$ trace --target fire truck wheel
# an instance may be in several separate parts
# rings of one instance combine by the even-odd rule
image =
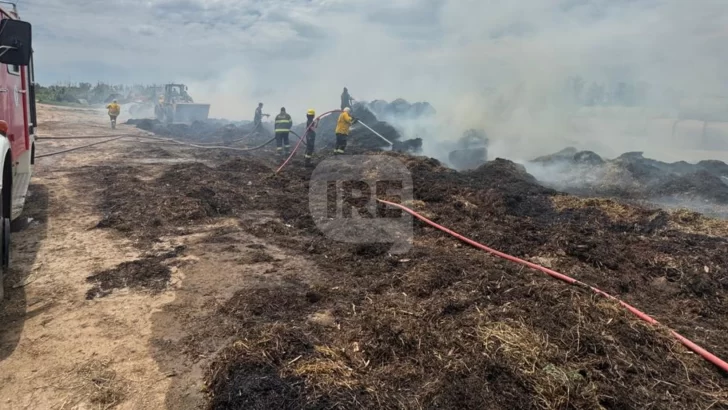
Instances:
[[[10,264],[10,245],[11,227],[10,218],[5,218],[3,214],[2,222],[2,226],[0,226],[0,245],[1,249],[0,260],[3,272],[7,270]]]
[[[0,301],[3,300],[4,294],[4,277],[9,266],[10,240],[10,219],[5,217],[5,211],[2,205],[2,201],[0,201],[0,243],[0,260],[1,264],[0,273]]]
[[[3,269],[7,269],[10,264],[10,246],[11,226],[11,222],[9,218],[3,218],[2,235],[2,248],[3,252],[2,261],[2,265]]]

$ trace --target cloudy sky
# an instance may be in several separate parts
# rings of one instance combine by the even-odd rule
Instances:
[[[213,115],[247,118],[259,99],[273,112],[282,104],[295,110],[336,108],[342,86],[348,86],[354,97],[362,100],[402,98],[431,101],[441,114],[467,122],[485,115],[478,109],[483,94],[489,89],[506,90],[525,85],[532,95],[561,84],[566,75],[580,74],[588,79],[611,81],[647,81],[699,93],[728,93],[728,0],[255,0],[18,0],[21,17],[34,24],[37,75],[40,82],[74,81],[155,82],[184,81],[197,100],[214,99]]]

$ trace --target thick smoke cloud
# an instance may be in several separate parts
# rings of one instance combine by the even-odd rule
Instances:
[[[476,0],[288,0],[269,2],[250,0],[152,0],[144,2],[125,0],[103,3],[74,0],[32,0],[20,5],[21,16],[35,24],[37,67],[39,81],[186,82],[197,101],[212,103],[212,116],[248,120],[258,101],[264,101],[270,114],[284,105],[294,114],[311,107],[320,111],[337,107],[342,86],[347,86],[358,100],[403,98],[431,102],[439,113],[430,138],[453,141],[467,128],[484,128],[492,139],[492,154],[525,159],[572,145],[610,156],[628,150],[656,150],[672,143],[695,149],[693,142],[704,133],[702,125],[686,122],[674,127],[674,120],[680,117],[700,121],[712,115],[709,132],[728,137],[728,127],[715,121],[728,121],[728,76],[727,72],[728,4],[722,0],[704,0],[699,3],[673,0],[525,0],[516,2]],[[613,104],[615,90],[622,82],[636,97]],[[570,78],[584,82],[578,99],[566,84]]]

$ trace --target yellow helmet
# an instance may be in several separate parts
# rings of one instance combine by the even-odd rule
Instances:
[[[310,109],[307,111],[307,115],[315,116],[315,111],[314,109]]]

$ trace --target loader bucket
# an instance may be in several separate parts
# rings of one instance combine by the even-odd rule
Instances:
[[[174,123],[191,123],[195,121],[202,121],[207,120],[209,114],[210,104],[183,103],[179,103],[175,105],[174,116]]]
[[[451,165],[458,170],[465,170],[474,169],[485,163],[487,160],[487,150],[484,146],[479,148],[474,148],[451,151],[448,158]]]

